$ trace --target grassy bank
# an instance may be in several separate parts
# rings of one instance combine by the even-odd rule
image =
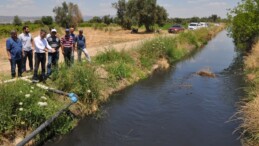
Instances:
[[[160,36],[145,42],[139,46],[128,51],[124,51],[118,52],[111,48],[93,58],[92,64],[84,63],[78,63],[69,68],[61,64],[58,71],[54,72],[50,80],[47,81],[46,85],[68,92],[73,92],[77,94],[80,102],[72,107],[69,112],[65,113],[59,118],[49,127],[39,135],[36,141],[45,139],[50,136],[64,134],[71,130],[82,117],[96,113],[102,103],[107,102],[108,98],[111,94],[128,86],[140,80],[148,77],[154,71],[162,69],[166,69],[171,65],[200,48],[216,35],[224,27],[214,27],[206,29],[206,28],[195,31],[190,31],[182,33],[177,36]],[[18,137],[22,138],[29,133],[59,109],[60,109],[68,102],[65,97],[60,97],[37,88],[30,84],[19,81],[14,83],[4,84],[0,84],[0,99],[1,105],[0,114],[2,118],[0,120],[1,127],[0,132],[0,144],[3,144],[17,140]],[[48,104],[42,107],[39,102]]]
[[[252,146],[259,146],[259,89],[259,41],[253,48],[251,53],[246,57],[244,63],[245,67],[244,71],[245,71],[247,86],[245,92],[246,90],[247,95],[245,104],[241,107],[239,114],[239,116],[242,121],[242,123],[240,127],[243,132],[243,135],[242,135],[244,139],[245,145]]]

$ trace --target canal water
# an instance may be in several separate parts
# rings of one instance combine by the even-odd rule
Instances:
[[[103,117],[98,119],[94,118],[87,118],[81,121],[78,126],[69,134],[54,142],[45,144],[48,146],[241,146],[238,133],[233,134],[239,123],[235,122],[228,122],[230,117],[236,112],[237,103],[243,95],[242,86],[242,76],[238,74],[240,71],[237,64],[238,56],[231,38],[228,37],[226,31],[222,31],[199,52],[188,58],[178,63],[168,71],[156,73],[150,77],[124,90],[113,95],[110,102],[103,106]],[[201,77],[194,73],[205,68],[209,68],[216,74],[216,78]]]

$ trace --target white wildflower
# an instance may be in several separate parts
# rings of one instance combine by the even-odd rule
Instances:
[[[22,120],[21,125],[25,125],[25,122],[23,121]]]
[[[41,96],[41,99],[46,100],[48,99],[44,96]]]
[[[34,88],[32,85],[31,89],[33,90]]]
[[[41,107],[47,106],[49,104],[46,102],[38,102],[38,105]]]
[[[30,93],[33,93],[32,89],[31,91],[30,89]]]
[[[87,90],[87,93],[91,93],[91,90]]]
[[[19,105],[23,105],[23,102],[20,102]]]
[[[23,111],[23,108],[19,108],[19,111]]]
[[[26,94],[25,97],[28,98],[32,95],[29,94]]]
[[[21,90],[20,93],[23,93]]]

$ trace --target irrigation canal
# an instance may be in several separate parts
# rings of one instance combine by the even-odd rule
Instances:
[[[232,115],[236,112],[237,103],[244,94],[242,90],[243,82],[242,75],[237,74],[241,71],[238,66],[238,59],[232,39],[228,37],[226,31],[222,31],[199,52],[188,58],[178,63],[168,71],[156,73],[149,78],[142,81],[118,93],[114,94],[110,101],[102,108],[104,116],[98,119],[94,118],[87,118],[81,121],[78,127],[74,129],[71,133],[53,142],[45,144],[48,146],[241,146],[240,140],[238,140],[239,135],[233,133],[239,123],[235,122],[227,122]],[[212,78],[202,77],[195,74],[198,70],[208,67],[216,74],[216,78]]]

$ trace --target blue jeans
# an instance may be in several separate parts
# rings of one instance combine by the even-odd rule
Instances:
[[[22,75],[22,59],[16,59],[18,60],[14,59],[12,59],[10,60],[11,68],[11,76],[14,78],[16,75],[16,64],[18,68],[18,76],[21,77]]]
[[[48,59],[47,70],[47,74],[48,76],[51,75],[52,71],[52,66],[55,68],[59,67],[58,66],[59,56],[59,52],[54,52],[56,53],[48,53]]]

